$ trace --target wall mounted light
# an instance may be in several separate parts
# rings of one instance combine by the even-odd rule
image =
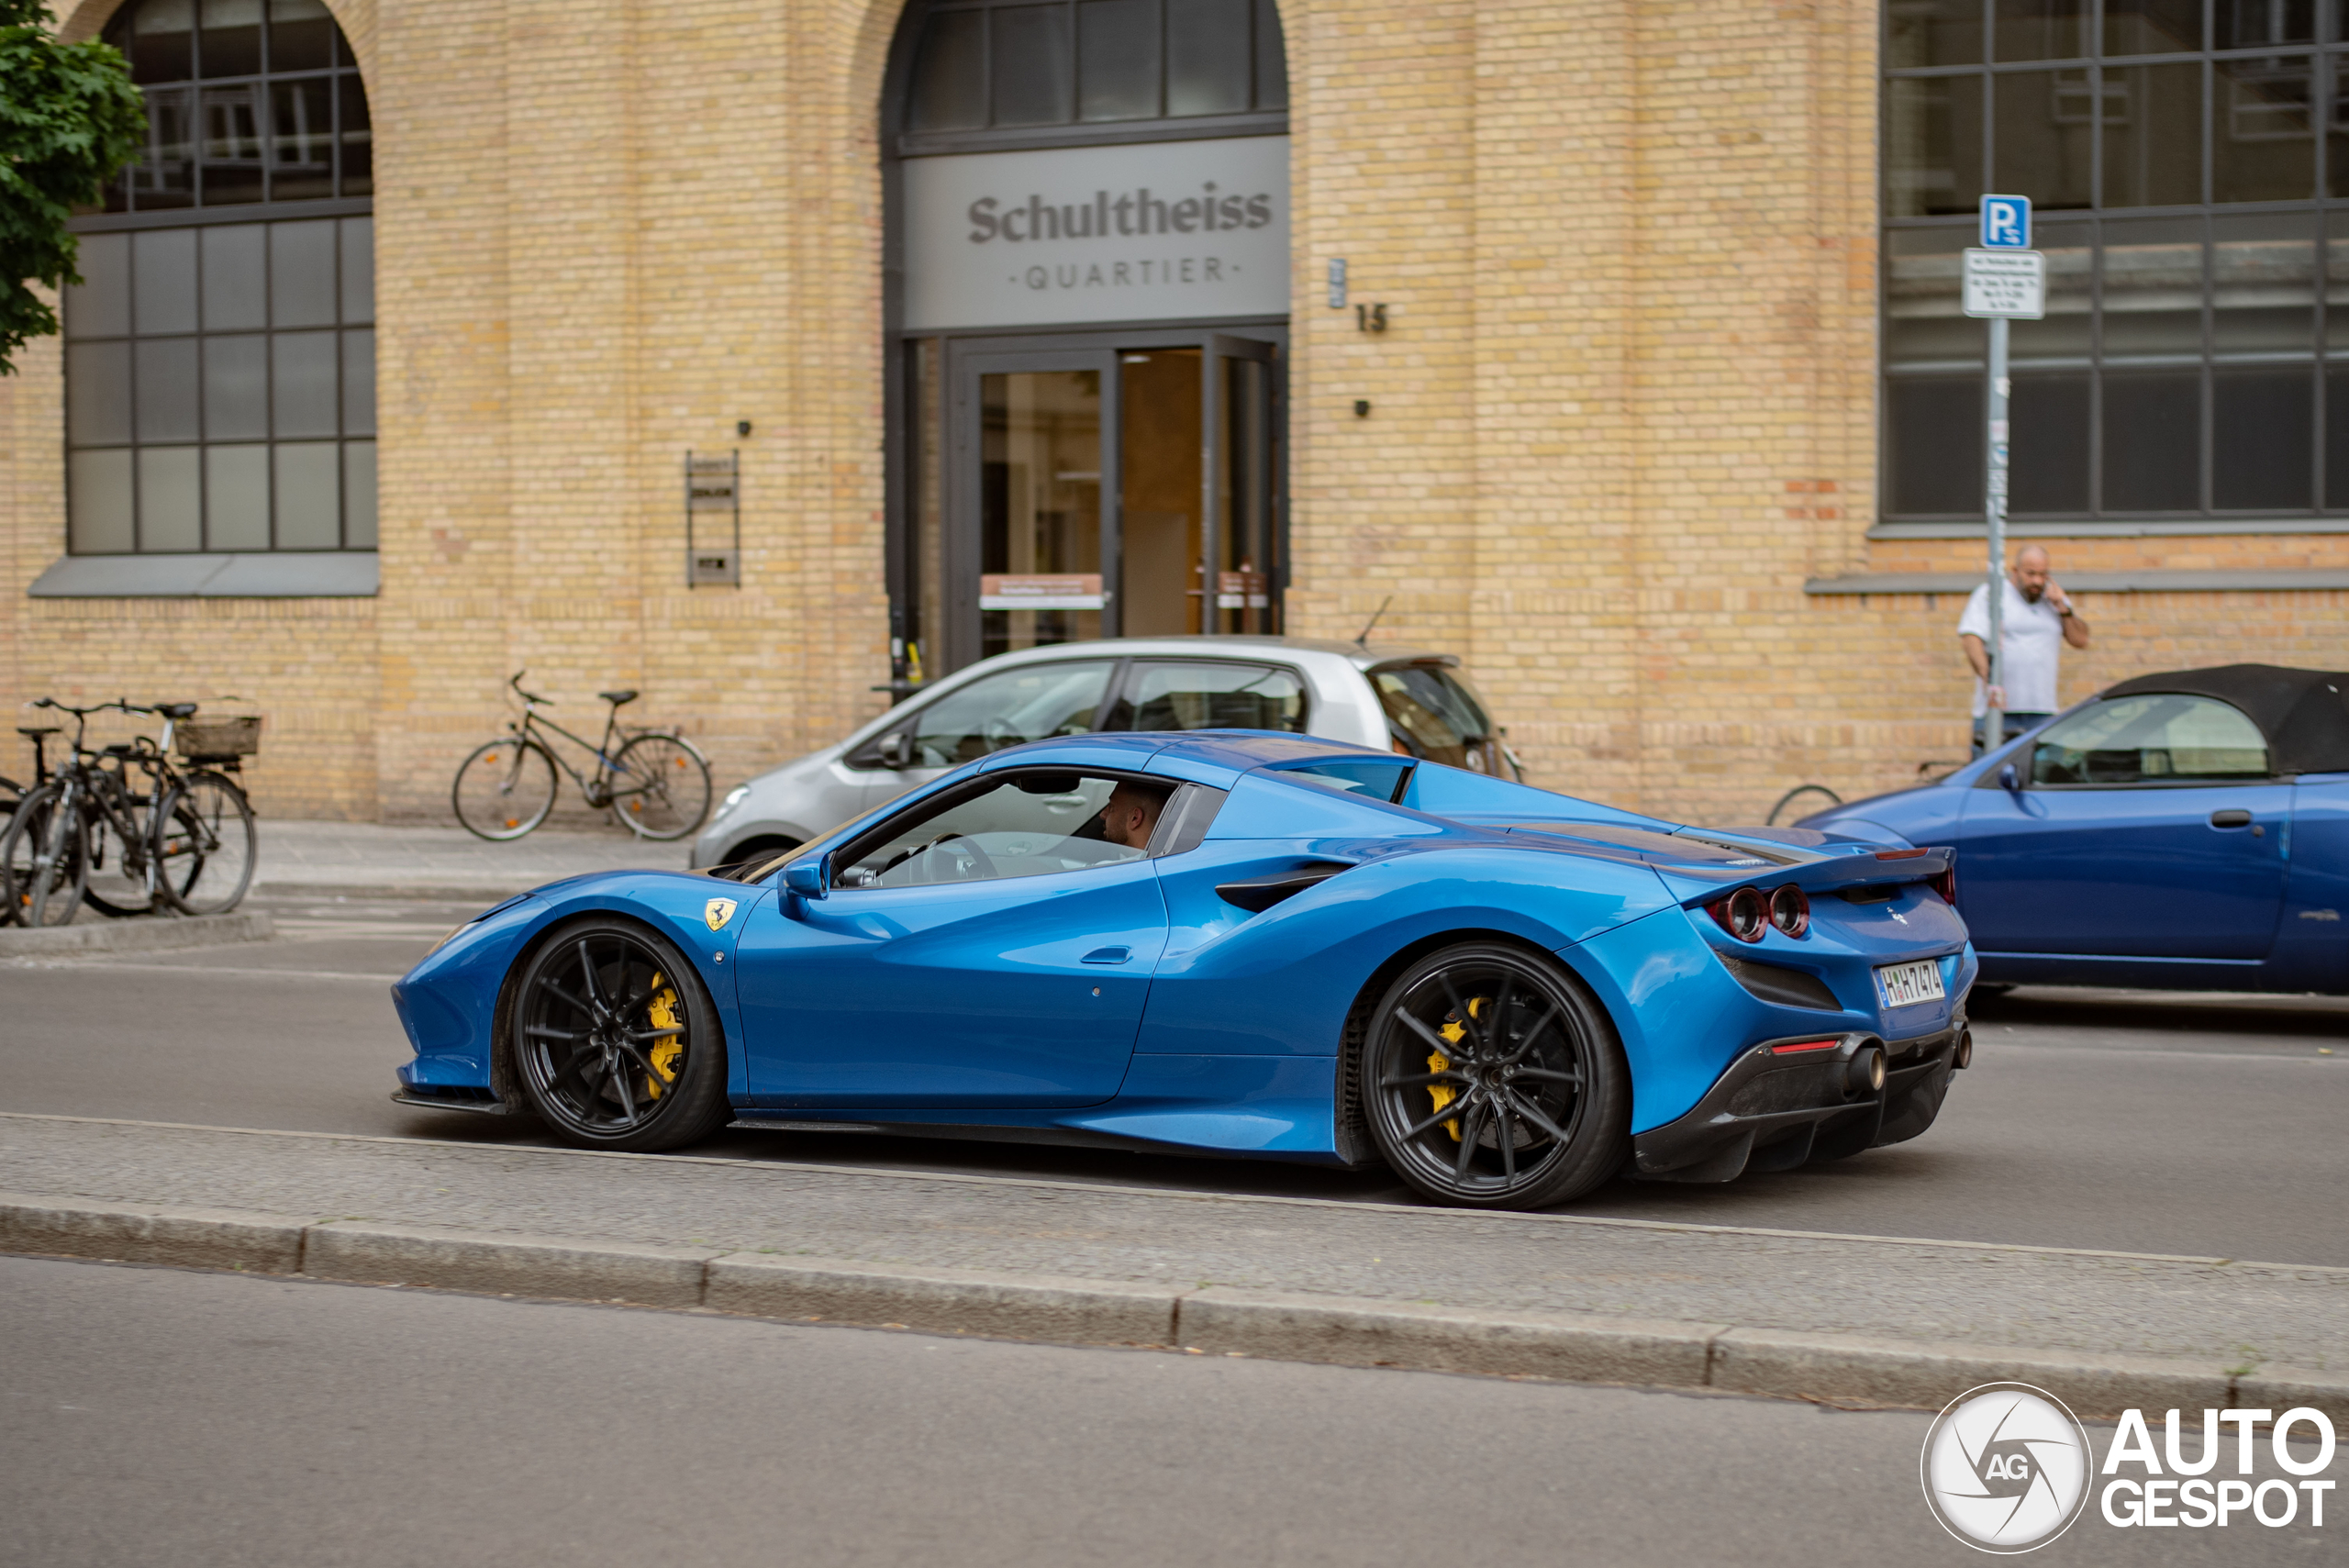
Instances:
[[[748,438],[752,432],[752,422],[747,419],[737,420],[736,427],[736,432],[739,438]]]
[[[1371,414],[1372,405],[1368,399],[1358,399],[1353,404],[1353,413],[1358,417],[1366,417]]]

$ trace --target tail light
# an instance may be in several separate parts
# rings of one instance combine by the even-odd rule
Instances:
[[[1758,942],[1765,936],[1770,921],[1768,908],[1758,890],[1747,885],[1704,906],[1725,931],[1741,941]]]
[[[1807,933],[1809,917],[1809,906],[1807,895],[1799,886],[1786,884],[1775,889],[1770,896],[1768,905],[1770,922],[1789,938],[1801,938]]]
[[[1933,879],[1931,884],[1934,890],[1948,905],[1954,907],[1957,901],[1957,889],[1955,871],[1954,864]]]

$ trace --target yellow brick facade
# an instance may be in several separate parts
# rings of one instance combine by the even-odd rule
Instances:
[[[1980,547],[1966,539],[1876,541],[1876,8],[1856,3],[1287,3],[1294,250],[1290,403],[1294,632],[1351,637],[1391,595],[1380,634],[1464,652],[1541,783],[1698,820],[1750,820],[1801,779],[1858,793],[1964,754],[1966,695],[1949,595],[1810,596],[1810,578],[1976,569]],[[456,759],[500,721],[504,676],[526,665],[568,721],[591,722],[600,686],[640,686],[644,718],[680,724],[712,754],[721,784],[829,740],[876,707],[886,670],[880,90],[898,6],[856,0],[564,0],[424,6],[340,0],[374,113],[382,592],[371,600],[29,599],[25,588],[63,549],[61,357],[37,344],[0,390],[0,700],[244,696],[272,723],[253,779],[263,814],[438,819]],[[2342,593],[2083,594],[2097,646],[2066,661],[2065,698],[2139,671],[2242,659],[2341,665]],[[2349,535],[2050,539],[2059,570],[2349,568]],[[741,448],[745,560],[740,590],[682,586],[681,455]],[[1347,257],[1355,298],[1388,305],[1389,330],[1368,335],[1321,300],[1322,264]],[[114,0],[60,7],[68,36],[94,35]]]

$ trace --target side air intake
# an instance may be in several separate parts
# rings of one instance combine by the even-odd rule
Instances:
[[[1716,955],[1742,986],[1758,998],[1775,1005],[1837,1011],[1842,1006],[1822,981],[1807,973],[1733,957],[1716,951]]]

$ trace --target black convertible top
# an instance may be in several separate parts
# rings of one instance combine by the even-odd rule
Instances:
[[[2140,676],[2114,684],[2100,695],[2106,700],[2143,694],[2181,694],[2213,697],[2239,708],[2259,728],[2267,740],[2275,770],[2283,774],[2349,771],[2349,674],[2247,663]]]

